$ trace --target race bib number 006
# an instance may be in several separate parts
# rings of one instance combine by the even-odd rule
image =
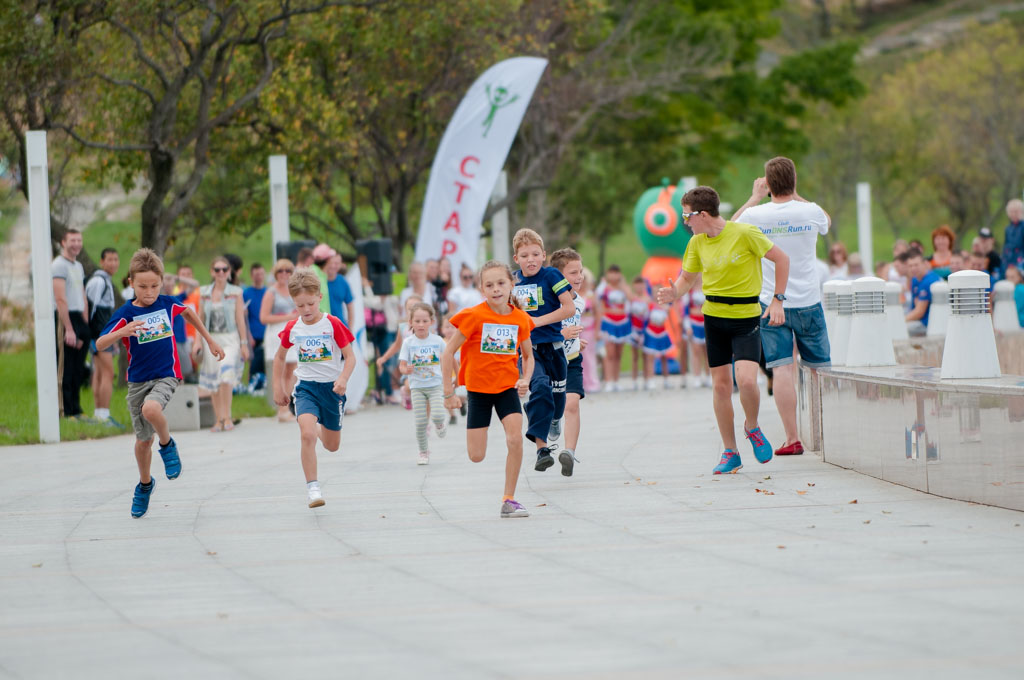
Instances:
[[[330,361],[333,357],[330,336],[320,335],[322,336],[298,336],[295,343],[300,363],[306,363]]]

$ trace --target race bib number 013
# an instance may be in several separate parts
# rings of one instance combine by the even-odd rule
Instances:
[[[483,323],[480,349],[481,353],[508,355],[515,355],[518,332],[518,327],[514,325],[497,324]]]
[[[318,336],[297,336],[295,343],[297,350],[300,363],[322,362],[329,361],[333,358],[330,340],[330,336],[322,335]]]
[[[142,321],[145,325],[139,329],[136,339],[138,343],[143,344],[167,338],[173,336],[173,331],[168,314],[166,310],[162,309],[151,314],[135,316],[132,321]]]

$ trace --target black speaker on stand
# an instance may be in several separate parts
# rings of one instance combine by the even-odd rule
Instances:
[[[297,265],[297,255],[300,250],[307,247],[313,249],[318,243],[313,240],[299,240],[297,241],[278,242],[275,247],[277,259],[289,259],[293,264]]]
[[[391,295],[393,291],[393,285],[391,273],[392,261],[392,243],[390,239],[368,239],[355,242],[358,256],[360,269],[371,283],[375,295]]]

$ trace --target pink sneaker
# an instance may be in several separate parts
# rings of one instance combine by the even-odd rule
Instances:
[[[428,465],[430,458],[430,451],[425,451],[419,453],[417,464],[420,465]]]

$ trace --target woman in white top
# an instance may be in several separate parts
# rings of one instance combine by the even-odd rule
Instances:
[[[402,309],[405,309],[405,303],[412,294],[420,297],[422,301],[434,307],[436,295],[435,287],[427,279],[426,269],[424,264],[420,262],[414,262],[410,264],[408,274],[408,285],[401,293],[399,302]]]
[[[453,286],[448,293],[447,298],[449,304],[448,311],[449,315],[457,313],[463,309],[474,306],[484,301],[483,297],[475,283],[475,274],[472,268],[463,264],[458,284]]]
[[[294,265],[290,260],[283,258],[277,261],[272,269],[274,284],[268,287],[261,302],[260,313],[260,322],[266,325],[265,338],[266,375],[272,375],[272,362],[281,343],[279,334],[284,328],[287,322],[299,316],[288,289],[288,281],[294,271]],[[295,386],[295,371],[298,361],[298,356],[294,347],[287,351],[285,367],[285,382],[289,395]],[[277,417],[280,422],[287,422],[293,420],[287,406],[279,407]]]
[[[199,289],[198,313],[215,341],[224,349],[225,357],[221,362],[209,351],[203,352],[203,342],[197,342],[193,350],[194,357],[198,360],[198,354],[202,354],[200,373],[200,387],[211,392],[216,421],[211,431],[218,432],[233,429],[231,409],[232,392],[239,379],[238,368],[240,358],[243,362],[249,359],[245,305],[240,287],[227,283],[232,269],[226,258],[219,256],[213,260],[211,268],[213,283]]]

